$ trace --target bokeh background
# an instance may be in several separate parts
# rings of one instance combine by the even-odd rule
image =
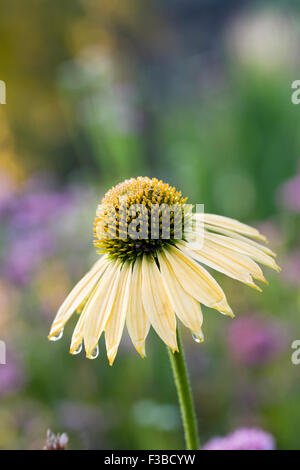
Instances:
[[[300,78],[300,4],[295,0],[260,1],[222,0],[66,0],[62,2],[50,0],[0,1],[0,79],[7,83],[7,105],[0,105],[0,337],[7,345],[7,365],[0,365],[0,449],[38,449],[43,447],[47,429],[69,433],[71,449],[156,449],[183,448],[183,439],[175,391],[165,348],[152,331],[147,342],[148,359],[139,358],[125,334],[114,367],[108,365],[102,340],[99,359],[91,361],[67,354],[75,319],[66,327],[64,338],[51,344],[46,338],[52,318],[68,291],[97,257],[92,244],[92,224],[97,203],[110,186],[128,177],[141,175],[156,176],[181,189],[192,203],[204,203],[206,211],[230,216],[259,227],[268,237],[283,269],[281,274],[266,273],[271,285],[261,294],[219,275],[237,317],[234,321],[206,308],[204,330],[206,341],[199,346],[185,330],[184,339],[203,443],[213,436],[226,434],[241,426],[259,426],[274,435],[278,449],[299,449],[300,393],[300,367],[291,363],[291,342],[300,337],[300,235],[300,107],[291,103],[291,82]]]

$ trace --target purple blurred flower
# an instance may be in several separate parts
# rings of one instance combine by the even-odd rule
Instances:
[[[24,379],[22,371],[19,362],[11,354],[7,354],[6,359],[6,364],[0,364],[0,397],[6,396],[19,390],[19,389],[23,383]]]
[[[51,236],[52,235],[45,230],[39,230],[24,234],[23,238],[17,239],[13,241],[10,247],[9,253],[4,264],[4,270],[7,277],[8,278],[18,284],[22,284],[26,283],[34,271],[38,266],[47,256],[51,255],[54,249],[54,242]]]
[[[275,442],[274,437],[270,434],[260,429],[256,428],[240,428],[234,432],[224,437],[216,437],[207,442],[203,447],[202,450],[275,450]]]
[[[282,231],[278,223],[275,218],[269,218],[269,219],[256,223],[256,226],[259,231],[265,235],[269,242],[272,247],[273,250],[276,250],[276,248],[280,249],[281,248],[283,243],[284,243]]]
[[[12,180],[9,175],[5,173],[1,170],[0,173],[0,216],[4,214],[6,211],[15,193],[15,189],[14,184]]]
[[[70,196],[67,194],[57,192],[47,191],[45,191],[26,194],[22,194],[20,198],[15,200],[10,208],[11,216],[11,225],[14,230],[26,230],[34,228],[48,222],[54,217],[56,216],[70,206]]]
[[[233,357],[239,362],[247,366],[265,363],[272,359],[283,349],[285,336],[277,324],[269,322],[263,321],[258,315],[250,314],[234,320],[229,327],[227,339],[228,346]]]
[[[300,251],[296,251],[291,252],[284,257],[281,263],[282,267],[282,275],[285,281],[290,284],[294,286],[299,286],[300,282]]]
[[[300,173],[294,177],[285,182],[279,189],[278,193],[278,197],[279,205],[288,210],[294,212],[300,212]]]
[[[56,224],[61,218],[72,206],[73,195],[67,190],[63,191],[59,191],[55,189],[51,177],[46,177],[42,175],[39,175],[26,182],[15,197],[11,199],[6,212],[6,221],[3,225],[4,235],[6,239],[5,251],[3,255],[2,265],[4,269],[3,274],[9,279],[19,284],[23,284],[27,282],[42,262],[54,253],[55,243],[53,234]]]

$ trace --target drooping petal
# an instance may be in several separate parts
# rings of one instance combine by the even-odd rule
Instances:
[[[86,310],[86,319],[84,326],[84,340],[86,353],[87,357],[91,358],[96,347],[101,334],[105,327],[112,310],[116,297],[119,286],[119,280],[121,264],[117,261],[110,261],[110,264],[99,283],[97,288]],[[83,310],[82,314],[85,313]]]
[[[90,295],[77,322],[72,336],[70,348],[70,353],[75,355],[83,340],[83,336],[84,328],[87,316],[87,312],[89,311],[89,306],[99,286],[97,283]]]
[[[264,236],[260,234],[258,230],[252,227],[235,220],[235,219],[230,218],[218,215],[204,213],[204,223],[219,227],[246,235],[252,237],[262,240],[267,240]],[[194,215],[197,217],[197,214]],[[200,215],[203,217],[203,214]]]
[[[150,323],[143,306],[142,297],[142,260],[138,257],[134,264],[130,286],[130,290],[128,310],[126,318],[126,322],[129,335],[138,353],[143,357],[145,356],[145,341],[149,331]]]
[[[204,339],[201,327],[203,322],[203,318],[200,303],[198,302],[183,289],[176,277],[171,265],[163,251],[158,253],[158,258],[163,281],[171,303],[174,310],[178,317],[189,330],[202,341]]]
[[[144,255],[142,261],[142,298],[145,311],[153,327],[161,338],[173,351],[178,350],[176,334],[176,318],[162,280],[161,275],[153,257],[151,256]]]
[[[211,225],[206,223],[205,225],[205,229],[211,231],[219,233],[227,236],[233,239],[239,240],[244,242],[250,245],[255,247],[260,250],[269,255],[269,256],[276,257],[276,254],[268,247],[257,242],[250,238],[239,233],[217,226]],[[262,240],[266,243],[268,243],[266,239]]]
[[[208,307],[213,308],[232,317],[234,316],[231,309],[228,304],[224,292],[216,281],[207,271],[207,270],[194,261],[191,257],[187,256],[181,251],[173,246],[165,250],[165,254],[170,263],[179,282],[187,293]]]
[[[132,268],[130,263],[124,263],[121,269],[120,275],[118,292],[116,298],[116,300],[113,306],[111,314],[105,328],[105,338],[107,355],[110,365],[112,365],[116,356],[123,331],[128,307],[129,295],[129,289],[131,282],[131,276]]]
[[[75,311],[80,305],[89,295],[93,289],[93,288],[102,275],[106,269],[108,265],[107,258],[104,256],[99,259],[91,269],[76,285],[69,294],[63,303],[58,311],[56,316],[52,324],[50,332],[48,337],[50,339],[54,337],[58,334]]]
[[[264,252],[262,249],[252,245],[244,241],[209,232],[205,231],[205,239],[212,241],[217,244],[225,247],[237,252],[248,256],[262,264],[278,271],[280,270],[272,256]]]
[[[196,244],[188,244],[184,242],[180,243],[180,248],[189,256],[190,256],[199,262],[204,264],[224,274],[260,291],[261,290],[253,281],[252,277],[261,281],[266,282],[261,269],[251,258],[245,256],[227,249],[216,244],[214,246],[212,242],[206,240],[203,247],[199,249]]]

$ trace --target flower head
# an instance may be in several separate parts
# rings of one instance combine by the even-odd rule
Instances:
[[[223,290],[203,265],[210,267],[259,290],[254,280],[266,282],[261,269],[255,261],[278,270],[272,251],[252,239],[265,240],[256,229],[228,218],[211,214],[193,213],[179,191],[154,178],[140,177],[127,180],[108,191],[98,208],[94,227],[95,245],[102,256],[74,288],[60,308],[51,328],[49,339],[53,340],[61,338],[64,325],[76,310],[81,313],[72,337],[70,352],[74,355],[81,351],[83,340],[87,357],[92,359],[98,356],[98,341],[104,331],[108,358],[111,365],[114,361],[121,338],[125,322],[134,345],[141,356],[145,356],[145,341],[151,324],[162,339],[173,351],[177,351],[176,315],[199,341],[203,341],[201,304],[215,309],[226,315],[234,316]]]
[[[103,252],[109,254],[113,258],[128,260],[134,260],[143,254],[154,254],[164,245],[173,243],[176,235],[176,222],[182,225],[182,209],[187,200],[173,187],[154,178],[150,179],[148,177],[126,180],[107,192],[98,208],[94,231],[95,235],[95,245],[98,249],[99,253]],[[163,232],[163,215],[167,220],[170,226],[167,238]],[[139,232],[135,231],[138,226]],[[176,220],[176,211],[178,215]]]
[[[270,434],[260,429],[254,428],[240,428],[234,432],[224,437],[216,437],[212,439],[203,446],[202,450],[275,450],[275,444],[274,437]]]

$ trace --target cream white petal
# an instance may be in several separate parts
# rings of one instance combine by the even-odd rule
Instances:
[[[203,251],[212,253],[216,253],[220,257],[221,255],[222,260],[229,259],[230,263],[234,264],[238,266],[242,269],[249,272],[252,277],[263,282],[267,282],[264,277],[262,270],[258,264],[250,257],[246,255],[236,252],[231,249],[219,245],[214,242],[209,240],[205,240],[204,247]]]
[[[262,271],[258,265],[252,260],[243,255],[234,252],[223,247],[217,245],[214,247],[213,245],[209,246],[207,240],[204,244],[203,248],[197,248],[197,245],[191,243],[189,244],[184,242],[180,244],[181,249],[189,256],[190,256],[199,262],[204,264],[228,276],[246,284],[260,291],[261,290],[253,281],[252,276],[255,278],[265,282]]]
[[[201,328],[203,322],[203,318],[200,303],[187,293],[182,287],[176,277],[172,267],[163,250],[158,253],[158,258],[163,281],[172,306],[179,319],[182,321],[185,326],[191,330],[193,334],[197,336],[201,340],[203,340],[203,334]]]
[[[143,357],[145,356],[145,341],[149,331],[150,323],[143,306],[142,297],[142,260],[138,257],[134,264],[130,286],[130,290],[128,310],[126,317],[126,323],[129,335],[138,353]]]
[[[270,248],[247,237],[236,232],[219,227],[208,224],[205,224],[205,229],[225,235],[233,239],[239,240],[244,242],[262,251],[268,255],[274,257],[276,257],[276,255]]]
[[[234,316],[230,307],[227,302],[226,297],[222,289],[216,281],[207,271],[207,270],[194,261],[191,257],[187,256],[180,250],[174,247],[171,247],[165,250],[165,254],[172,267],[177,279],[187,293],[208,307],[213,308],[221,312],[230,316]]]
[[[161,275],[153,257],[144,255],[142,262],[142,298],[145,311],[153,327],[161,338],[173,351],[178,350],[176,334],[176,318],[162,280]]]
[[[89,306],[98,287],[97,283],[90,295],[82,311],[77,322],[72,336],[70,348],[70,352],[71,354],[75,354],[78,348],[81,344],[83,340],[83,333],[88,311],[89,311]]]
[[[90,312],[90,308],[91,304],[94,300],[95,294],[99,295],[101,290],[105,284],[107,279],[101,279],[96,285],[90,295],[78,320],[72,336],[71,344],[70,349],[71,354],[75,354],[77,349],[82,342],[84,334],[84,330],[86,322],[87,317]],[[111,275],[112,266],[109,266],[106,273],[108,276]]]
[[[107,355],[110,365],[112,365],[116,356],[122,335],[123,331],[128,307],[129,295],[129,289],[131,281],[131,276],[132,268],[130,263],[124,263],[121,269],[119,281],[119,285],[115,303],[114,303],[111,314],[105,328],[105,338]]]
[[[110,261],[110,264],[99,283],[97,288],[87,308],[86,319],[84,326],[84,339],[86,354],[89,359],[92,355],[94,350],[98,343],[99,338],[105,327],[112,310],[116,298],[116,294],[119,287],[119,279],[121,264],[117,261]]]
[[[281,269],[277,265],[272,256],[269,255],[260,249],[244,241],[231,238],[223,235],[205,232],[205,239],[213,242],[217,244],[237,252],[248,256],[260,263],[278,271]]]
[[[50,338],[54,337],[58,334],[75,311],[80,305],[89,295],[93,289],[93,288],[107,267],[109,263],[105,255],[99,259],[91,269],[76,285],[69,294],[63,303],[58,311],[56,316],[52,324],[50,332],[48,337]]]
[[[234,219],[219,215],[211,214],[204,213],[204,214],[195,215],[196,218],[201,216],[201,219],[204,215],[204,223],[230,230],[236,232],[252,237],[262,240],[267,240],[264,236],[260,234],[258,230],[252,227],[242,223]]]

